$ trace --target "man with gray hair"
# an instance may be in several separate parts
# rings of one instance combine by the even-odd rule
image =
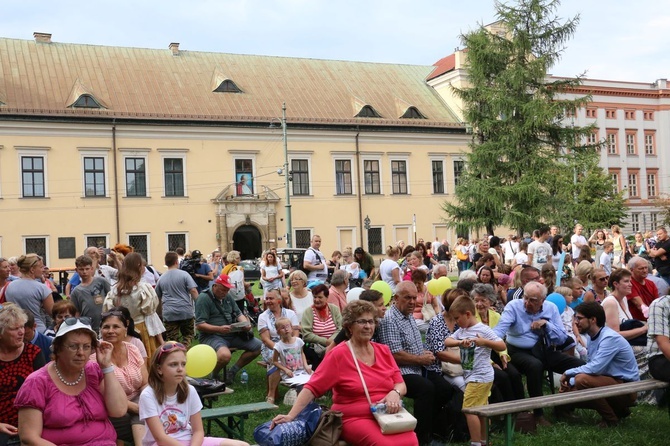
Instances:
[[[438,264],[433,267],[432,274],[432,278],[434,279],[438,279],[441,277],[446,277],[448,274],[447,266],[444,264]]]
[[[632,286],[632,291],[626,298],[628,301],[628,305],[632,318],[637,320],[646,321],[648,316],[649,307],[653,301],[659,297],[657,286],[652,281],[647,279],[648,272],[648,264],[647,260],[639,256],[633,256],[628,262],[627,267],[631,272],[632,278],[631,282]]]
[[[543,374],[545,369],[558,373],[562,373],[569,368],[578,367],[584,364],[583,360],[561,353],[571,341],[563,325],[560,314],[556,305],[550,302],[545,302],[547,294],[547,289],[542,283],[531,281],[524,286],[522,299],[515,299],[508,302],[502,314],[499,322],[493,330],[495,334],[501,338],[505,338],[512,364],[523,374],[527,376],[527,385],[529,397],[542,396]],[[542,409],[536,409],[535,414],[541,426],[551,424],[544,418]]]

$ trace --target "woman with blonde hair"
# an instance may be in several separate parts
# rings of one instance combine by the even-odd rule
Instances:
[[[306,309],[311,308],[314,303],[312,292],[307,287],[307,276],[302,270],[295,270],[289,275],[290,297],[295,311],[298,317],[298,320],[302,320],[303,313]]]
[[[47,328],[41,309],[47,314],[51,313],[54,302],[51,289],[36,279],[42,277],[43,271],[43,263],[41,257],[34,253],[20,256],[17,260],[17,264],[22,278],[10,282],[5,291],[5,297],[7,302],[15,303],[25,311],[33,314],[36,322],[38,331],[43,334]]]
[[[624,255],[624,251],[626,247],[626,242],[624,237],[619,226],[614,224],[611,228],[612,233],[609,240],[614,244],[613,259],[613,268],[622,268],[625,264]]]
[[[159,301],[154,289],[150,284],[141,281],[144,266],[144,262],[140,254],[132,252],[126,256],[118,277],[118,281],[107,295],[103,304],[103,312],[109,312],[112,308],[122,306],[127,307],[135,324],[135,328],[139,335],[150,357],[159,345],[159,340],[155,337],[150,335],[145,323],[146,318],[156,313]]]

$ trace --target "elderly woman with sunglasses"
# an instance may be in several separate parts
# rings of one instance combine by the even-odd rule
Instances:
[[[28,254],[18,257],[17,264],[21,273],[21,278],[13,281],[7,286],[5,293],[6,301],[14,303],[21,307],[24,311],[32,313],[34,315],[38,331],[43,334],[47,328],[44,318],[41,311],[43,309],[46,314],[50,314],[54,303],[51,289],[36,279],[43,277],[43,263],[41,257],[36,254]]]
[[[118,442],[122,445],[124,441],[140,446],[145,432],[145,427],[139,418],[139,397],[143,388],[147,385],[148,373],[141,351],[134,345],[126,341],[129,322],[121,307],[115,307],[101,315],[100,333],[103,340],[112,344],[113,348],[112,352],[111,363],[115,366],[114,373],[125,393],[128,407],[127,412],[123,417],[110,419],[117,433]],[[97,355],[93,354],[90,359],[95,361]]]
[[[45,366],[44,358],[38,346],[28,343],[24,343],[24,326],[27,320],[27,315],[21,308],[14,304],[7,303],[0,305],[0,444],[18,444],[18,412],[14,405],[15,398],[22,384],[31,372]]]
[[[66,445],[115,446],[117,436],[108,417],[121,417],[127,412],[127,400],[124,392],[114,373],[112,359],[113,345],[106,341],[98,341],[96,334],[90,326],[90,318],[67,318],[60,326],[52,345],[54,359],[46,366],[30,374],[15,399],[15,405],[18,409],[19,431],[22,444],[37,445]],[[96,362],[88,361],[92,351],[96,352]]]

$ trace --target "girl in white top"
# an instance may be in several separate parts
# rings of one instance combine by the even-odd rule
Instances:
[[[187,383],[185,370],[186,362],[186,348],[180,343],[168,342],[156,350],[153,355],[149,372],[149,384],[142,392],[140,398],[140,419],[145,421],[148,428],[142,441],[143,446],[167,445],[180,446],[200,445],[205,446],[249,446],[247,442],[235,440],[205,437],[201,414],[202,404],[194,388]]]
[[[401,275],[401,271],[398,262],[400,255],[400,250],[398,247],[388,246],[386,252],[387,257],[381,264],[379,270],[381,279],[387,283],[388,283],[393,293],[395,293],[396,285],[402,280]]]
[[[283,270],[281,266],[277,261],[275,253],[271,251],[268,251],[265,256],[261,268],[261,277],[265,296],[267,289],[278,288],[284,288],[284,283]]]

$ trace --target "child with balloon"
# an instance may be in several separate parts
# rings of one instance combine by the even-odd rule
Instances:
[[[143,441],[144,445],[160,445],[188,446],[192,445],[213,446],[249,446],[247,442],[236,440],[205,437],[201,414],[202,404],[195,389],[186,380],[186,365],[187,361],[186,348],[183,344],[176,342],[167,342],[158,348],[152,356],[149,370],[148,385],[142,392],[140,399],[140,419],[146,422],[147,428]]]

